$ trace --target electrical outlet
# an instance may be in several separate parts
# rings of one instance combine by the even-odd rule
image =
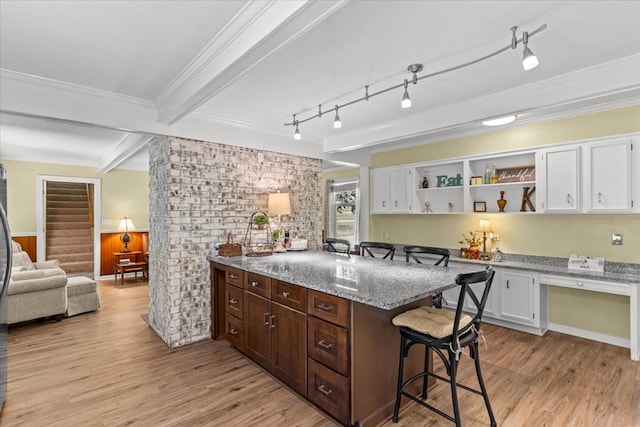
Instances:
[[[623,245],[623,235],[620,233],[615,233],[611,235],[611,244],[614,245]]]

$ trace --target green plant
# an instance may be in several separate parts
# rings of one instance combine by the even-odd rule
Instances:
[[[274,229],[271,233],[272,238],[274,242],[277,242],[281,234],[281,231],[277,229]]]
[[[269,221],[267,216],[262,214],[258,214],[253,217],[253,223],[261,225],[268,224]]]

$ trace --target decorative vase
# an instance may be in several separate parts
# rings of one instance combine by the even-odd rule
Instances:
[[[471,259],[479,259],[480,249],[476,246],[473,247],[470,247],[468,250],[468,258]]]
[[[504,212],[505,207],[507,203],[507,200],[504,199],[504,195],[505,191],[500,191],[500,199],[497,200],[497,204],[499,208],[499,212]]]
[[[429,188],[428,178],[426,176],[423,178],[422,185],[421,183],[422,188]]]
[[[460,255],[459,253],[460,258],[468,258],[468,249],[466,248],[460,248]]]

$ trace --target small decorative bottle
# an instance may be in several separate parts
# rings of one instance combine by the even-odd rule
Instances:
[[[422,184],[421,183],[422,188],[429,188],[428,178],[426,175],[423,179]]]
[[[491,172],[491,182],[492,184],[496,184],[498,182],[497,169],[496,165],[493,165]]]
[[[507,203],[507,200],[504,199],[504,195],[505,191],[500,191],[500,199],[497,200],[497,204],[499,208],[499,212],[504,212],[505,207]]]
[[[484,184],[490,184],[491,182],[492,172],[491,168],[489,164],[487,164],[485,169],[484,180]]]

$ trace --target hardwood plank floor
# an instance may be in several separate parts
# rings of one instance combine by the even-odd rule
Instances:
[[[169,349],[143,321],[141,315],[147,312],[148,288],[147,283],[130,281],[122,287],[111,281],[101,281],[98,286],[103,309],[97,312],[79,315],[59,322],[45,321],[9,327],[9,345],[8,394],[0,421],[1,426],[282,426],[335,426],[333,422],[236,352],[225,342],[204,341],[177,349]],[[640,426],[640,363],[631,361],[626,349],[551,332],[538,337],[490,325],[483,325],[489,348],[481,351],[483,371],[498,424],[504,426]],[[383,426],[451,426],[448,421],[415,404],[410,404],[401,412],[399,424],[388,422]],[[460,401],[464,426],[489,425],[481,397],[460,390]],[[430,395],[429,400],[450,412],[449,390],[445,385],[437,385]],[[472,361],[465,357],[461,362],[460,381],[475,386]]]

